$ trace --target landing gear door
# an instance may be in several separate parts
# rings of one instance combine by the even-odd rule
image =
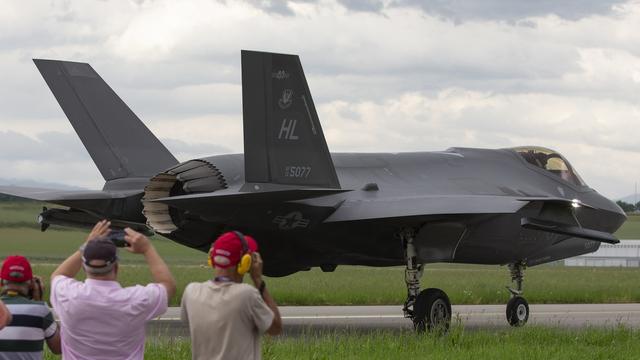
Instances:
[[[456,248],[462,239],[466,231],[466,226],[460,223],[454,222],[438,222],[436,223],[428,223],[421,227],[415,239],[415,246],[417,250],[419,262],[424,263],[441,262],[445,262],[453,260]]]

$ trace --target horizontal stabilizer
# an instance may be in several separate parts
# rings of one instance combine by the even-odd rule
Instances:
[[[508,214],[516,212],[526,205],[516,197],[502,196],[485,196],[481,195],[461,196],[451,195],[453,196],[423,196],[401,197],[371,200],[346,201],[324,222],[336,222],[379,219],[416,216],[469,214]]]
[[[185,210],[202,215],[209,215],[213,211],[220,211],[215,207],[231,205],[235,207],[258,204],[270,204],[296,200],[306,199],[336,194],[347,191],[338,189],[323,189],[305,188],[303,189],[289,189],[277,191],[251,192],[238,192],[235,190],[220,190],[215,192],[194,194],[161,198],[147,201],[152,203],[157,202]]]
[[[0,193],[17,197],[28,199],[55,203],[59,201],[70,200],[92,200],[109,199],[124,198],[143,193],[139,190],[113,191],[89,190],[66,190],[39,188],[12,186],[0,186]]]
[[[530,218],[522,218],[521,223],[523,228],[570,236],[585,239],[612,244],[616,244],[620,242],[616,237],[609,233],[599,231],[591,229],[587,229],[568,224],[561,223],[545,220]]]
[[[107,214],[114,205],[115,200],[119,200],[142,195],[142,191],[138,190],[109,191],[91,190],[65,190],[8,186],[0,186],[0,193],[27,199],[36,200],[70,207],[96,214]]]

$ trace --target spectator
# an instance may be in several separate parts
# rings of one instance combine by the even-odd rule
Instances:
[[[52,274],[51,302],[60,320],[62,329],[62,357],[67,360],[82,359],[144,359],[145,325],[147,321],[164,313],[168,305],[168,300],[175,294],[175,282],[168,268],[147,237],[129,228],[125,229],[125,240],[129,246],[125,248],[132,253],[144,255],[155,283],[144,286],[139,285],[123,288],[117,281],[119,273],[117,247],[108,237],[110,222],[103,220],[96,224],[83,246],[63,262]],[[74,279],[83,266],[87,279],[83,282]]]
[[[50,310],[42,300],[43,288],[40,278],[33,275],[29,261],[24,256],[9,256],[4,260],[0,273],[2,284],[0,307],[0,328],[7,324],[0,332],[0,360],[21,359],[42,359],[45,339],[50,350],[56,354],[60,354],[60,334],[56,323]]]
[[[254,239],[237,232],[227,232],[216,240],[209,253],[210,264],[215,267],[215,278],[211,281],[189,284],[184,291],[181,307],[181,320],[188,322],[191,335],[193,359],[261,359],[260,335],[266,332],[272,335],[276,335],[282,332],[282,323],[277,305],[269,293],[262,277],[263,262],[258,252],[258,246]],[[249,272],[255,288],[243,282],[245,272]]]

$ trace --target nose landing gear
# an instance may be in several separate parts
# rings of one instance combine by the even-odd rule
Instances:
[[[451,308],[451,304],[448,297],[444,291],[434,288],[430,288],[420,291],[420,281],[423,271],[423,264],[418,264],[417,252],[413,242],[415,235],[414,230],[403,230],[400,235],[405,251],[405,257],[407,261],[405,273],[405,281],[407,288],[407,298],[403,308],[404,316],[412,320],[414,328],[417,332],[431,331],[437,331],[446,332],[449,328],[452,313]]]
[[[529,317],[529,305],[525,298],[522,296],[523,292],[523,284],[524,270],[526,266],[524,262],[517,262],[508,265],[511,275],[511,280],[516,283],[516,288],[507,287],[507,288],[511,294],[511,297],[507,304],[506,313],[507,320],[511,326],[518,327],[525,325]]]

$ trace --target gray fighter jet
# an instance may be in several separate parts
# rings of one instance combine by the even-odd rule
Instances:
[[[386,153],[330,153],[298,56],[242,50],[242,91],[245,154],[220,155],[179,162],[88,64],[49,60],[33,60],[106,181],[101,191],[64,191],[0,186],[0,192],[64,206],[68,208],[44,209],[39,218],[43,231],[51,224],[70,226],[89,226],[106,217],[117,227],[128,226],[147,233],[157,233],[183,245],[206,251],[220,233],[234,228],[259,238],[267,276],[283,276],[316,267],[331,273],[338,265],[406,266],[407,299],[403,311],[419,330],[449,327],[452,305],[441,289],[430,288],[420,291],[420,280],[425,263],[507,264],[513,284],[506,312],[510,325],[521,326],[528,320],[529,306],[521,294],[524,268],[595,251],[601,242],[618,243],[613,234],[627,218],[618,206],[586,185],[567,160],[559,153],[539,146],[498,149],[453,148],[437,152]]]

